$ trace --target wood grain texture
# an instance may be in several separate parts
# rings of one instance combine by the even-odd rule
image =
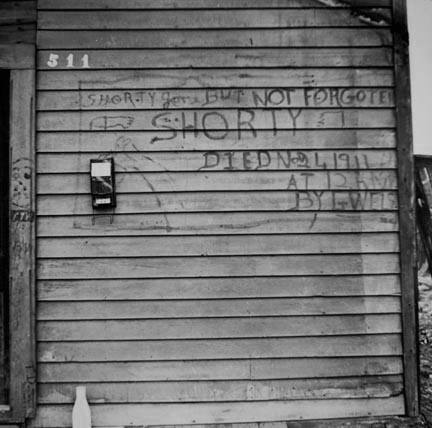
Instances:
[[[419,416],[419,351],[418,334],[417,281],[416,236],[414,164],[411,110],[409,55],[409,38],[408,34],[406,1],[394,0],[393,5],[395,20],[395,47],[394,51],[395,61],[395,74],[398,80],[395,91],[398,102],[396,113],[398,120],[397,131],[398,145],[400,204],[400,219],[403,224],[401,231],[401,276],[403,291],[402,305],[403,309],[404,335],[403,333],[405,381],[406,388],[405,397],[407,416]]]
[[[0,43],[0,67],[8,69],[33,69],[35,66],[35,46],[32,44],[25,44],[15,43],[11,44],[7,43]]]
[[[385,19],[367,22],[347,4],[337,7],[311,0],[229,0],[225,2],[204,0],[126,0],[121,4],[112,0],[40,1],[38,184],[38,329],[40,372],[40,409],[33,428],[69,426],[74,387],[87,382],[95,426],[223,423],[404,414],[403,404],[398,203],[395,149],[395,125],[390,0],[362,0],[356,5]],[[95,215],[90,205],[88,181],[89,159],[113,155],[117,161],[118,207]],[[72,52],[75,61],[88,54],[90,69],[67,68],[66,57]],[[279,158],[295,149],[303,162]],[[50,68],[47,63],[50,54],[58,55],[58,66]],[[223,166],[224,151],[230,151],[231,170]]]
[[[36,1],[2,1],[0,5],[0,26],[12,24],[24,24],[36,21]]]
[[[62,257],[71,258],[131,257],[184,256],[256,255],[277,254],[327,254],[350,253],[395,253],[399,251],[399,241],[397,233],[371,233],[367,234],[351,234],[279,235],[231,236],[227,235],[211,236],[194,236],[140,237],[136,236],[122,237],[42,238],[38,239],[38,258],[44,258]]]
[[[392,414],[397,415],[404,415],[403,397],[400,395],[395,397],[370,400],[366,399],[312,400],[282,401],[271,401],[264,403],[230,403],[194,404],[138,404],[98,405],[94,407],[93,416],[94,423],[100,426],[121,425],[125,417],[131,424],[142,425],[196,423],[212,423],[216,420],[221,423],[241,421],[258,422],[264,420],[316,419],[325,414],[327,418],[354,417],[366,414],[375,416]],[[35,426],[52,427],[68,427],[70,422],[71,405],[61,405],[59,406],[40,406],[37,418],[34,422]]]
[[[262,109],[227,109],[220,110],[158,111],[124,111],[120,113],[115,111],[99,112],[39,112],[37,116],[37,131],[131,131],[142,130],[159,131],[159,135],[153,142],[174,138],[178,133],[182,134],[184,129],[201,131],[207,138],[215,140],[223,139],[228,130],[249,131],[259,129],[269,129],[273,130],[284,129],[361,128],[390,128],[396,126],[393,109],[348,109],[344,110],[310,109],[280,109],[276,110]]]
[[[96,404],[102,400],[106,403],[148,403],[217,402],[228,401],[232,402],[247,401],[327,399],[344,398],[379,398],[389,397],[401,394],[403,389],[402,376],[386,376],[384,377],[370,377],[294,380],[237,381],[163,382],[127,383],[123,382],[115,383],[91,384],[87,386],[87,399],[90,404]],[[67,384],[41,384],[39,390],[39,404],[70,404],[74,402],[75,389],[80,383],[69,383]]]
[[[355,255],[259,256],[213,257],[128,258],[117,258],[113,264],[113,259],[108,258],[90,259],[43,259],[38,262],[38,279],[60,279],[67,278],[71,279],[114,278],[149,278],[186,276],[193,277],[210,277],[215,276],[228,277],[232,276],[289,275],[299,276],[306,275],[332,275],[355,274],[385,274],[400,273],[399,258],[397,254],[359,254]]]
[[[331,358],[287,359],[264,359],[189,361],[136,362],[76,363],[40,363],[39,368],[40,381],[46,384],[72,382],[131,382],[166,381],[219,380],[256,380],[314,378],[326,377],[373,376],[397,375],[402,373],[402,362],[400,357],[351,357],[344,359]]]
[[[15,44],[19,43],[26,44],[34,44],[36,40],[36,21],[22,24],[17,23],[13,24],[0,24],[0,44]]]
[[[34,415],[36,403],[35,374],[35,278],[35,229],[33,220],[35,211],[35,159],[34,124],[35,107],[34,103],[35,85],[35,71],[31,69],[10,71],[10,128],[9,141],[2,141],[9,144],[9,227],[9,252],[8,275],[9,298],[8,311],[10,333],[8,343],[9,360],[8,375],[11,380],[8,393],[8,402],[11,406],[11,412],[3,415],[5,420],[22,421],[26,418]]]
[[[125,133],[120,131],[83,133],[73,132],[38,132],[37,139],[37,151],[42,152],[121,152],[125,150],[146,151],[186,151],[201,150],[205,151],[214,150],[281,150],[340,149],[344,150],[373,148],[382,149],[395,147],[395,135],[393,130],[331,130],[321,129],[319,130],[302,130],[290,131],[278,130],[277,136],[270,131],[243,132],[240,139],[237,131],[228,131],[224,140],[211,140],[205,137],[197,136],[192,132],[177,134],[175,138],[154,143],[157,132],[143,132],[129,131]]]
[[[282,9],[274,10],[268,9],[265,14],[260,10],[213,10],[210,15],[207,11],[198,10],[186,11],[179,10],[165,11],[99,11],[97,15],[82,11],[70,11],[66,13],[62,11],[39,11],[38,16],[39,28],[43,30],[96,29],[114,30],[119,29],[159,29],[224,28],[272,28],[303,27],[372,26],[377,25],[373,22],[365,23],[352,15],[350,9],[341,9],[336,13],[330,9],[323,8],[321,9]],[[388,16],[391,20],[388,9],[378,9],[381,15]]]
[[[237,278],[187,278],[165,279],[124,279],[114,280],[110,279],[90,280],[39,280],[38,285],[38,301],[64,302],[75,301],[105,301],[158,300],[213,299],[312,297],[376,296],[400,296],[400,280],[398,275],[365,275],[359,276],[339,275],[332,277],[319,276],[305,277],[259,277]]]
[[[37,89],[42,90],[121,89],[142,89],[166,88],[193,88],[208,87],[219,88],[238,87],[242,88],[253,87],[302,87],[306,86],[319,87],[346,87],[361,86],[372,87],[383,86],[388,87],[394,85],[394,77],[392,69],[353,69],[333,68],[325,69],[313,68],[304,70],[298,69],[285,70],[275,69],[248,69],[247,73],[233,69],[213,69],[212,71],[195,69],[175,70],[119,70],[114,73],[108,70],[43,71],[38,72]]]
[[[140,9],[144,10],[161,9],[214,9],[257,8],[307,8],[311,7],[316,8],[324,8],[328,6],[313,0],[219,0],[125,0],[120,4],[115,0],[77,0],[72,3],[65,0],[40,0],[37,7],[42,10],[48,10],[52,9],[56,10],[89,9],[113,10],[118,9]],[[356,4],[360,7],[391,7],[391,0],[356,0]]]
[[[38,42],[41,49],[102,49],[137,48],[141,49],[150,48],[215,48],[222,47],[239,48],[296,47],[339,46],[343,47],[352,46],[364,47],[375,46],[388,46],[392,44],[392,35],[388,28],[332,28],[331,33],[327,29],[311,28],[267,29],[263,31],[259,29],[232,29],[223,31],[213,30],[154,30],[150,31],[142,30],[123,30],[99,31],[71,30],[66,33],[40,30],[38,34]]]
[[[228,108],[252,108],[256,107],[285,108],[291,107],[295,108],[312,107],[328,108],[377,107],[394,107],[394,88],[306,88],[271,88],[201,89],[148,90],[144,91],[137,90],[109,91],[105,90],[79,91],[42,91],[38,93],[37,108],[41,111],[74,110],[128,110],[132,109],[143,110],[205,108],[209,109]]]
[[[38,346],[39,362],[84,362],[131,361],[142,362],[146,361],[199,360],[253,359],[270,358],[348,357],[371,356],[379,357],[398,356],[402,355],[401,340],[400,334],[380,334],[376,335],[338,336],[322,336],[313,338],[304,337],[253,339],[183,340],[161,341],[131,341],[65,342],[40,342]]]
[[[199,64],[201,68],[241,68],[306,67],[380,67],[392,65],[391,48],[374,47],[353,49],[349,48],[321,48],[302,49],[298,48],[258,49],[253,48],[241,49],[222,49],[213,50],[209,56],[208,49],[197,48],[193,49],[172,50],[142,49],[130,50],[91,50],[74,50],[74,58],[82,58],[86,53],[89,57],[89,68],[94,69],[137,69],[156,68],[169,69],[193,67]],[[39,50],[37,59],[38,69],[47,70],[51,68],[49,59],[51,54],[58,55],[59,59],[56,69],[69,69],[66,58],[70,52],[62,50],[46,51]]]
[[[397,192],[393,191],[370,190],[354,191],[294,191],[230,192],[149,193],[147,197],[143,197],[143,194],[117,194],[117,206],[114,212],[119,214],[189,212],[274,211],[390,211],[398,209]],[[93,211],[89,195],[40,195],[37,199],[39,215],[92,215]],[[111,215],[113,210],[104,210],[105,214]],[[169,228],[169,223],[164,222]]]
[[[38,321],[38,341],[88,341],[119,340],[148,340],[244,338],[295,337],[329,335],[348,335],[397,333],[401,332],[400,314],[363,315],[328,316],[306,316],[239,318],[215,318],[147,320],[61,321]]]
[[[62,236],[124,236],[201,235],[210,234],[214,235],[233,234],[239,235],[248,234],[252,235],[270,233],[274,234],[295,233],[306,233],[310,234],[321,233],[374,232],[394,232],[399,229],[397,213],[381,212],[378,217],[376,213],[361,212],[357,213],[322,212],[298,213],[269,213],[251,212],[246,214],[240,213],[200,213],[172,214],[142,214],[128,215],[116,214],[113,219],[106,215],[80,216],[39,217],[37,221],[37,232],[39,237]]]
[[[161,301],[150,301],[89,302],[40,302],[37,316],[40,321],[68,320],[96,320],[119,319],[203,318],[283,316],[334,314],[340,315],[359,314],[400,313],[400,297],[377,297],[293,298],[286,299],[276,298],[271,299],[213,300]]]
[[[351,428],[353,423],[357,424],[357,428],[368,428],[372,424],[393,424],[400,428],[404,428],[404,424],[418,424],[422,423],[420,418],[414,418],[399,416],[381,416],[377,417],[368,417],[336,419],[330,419],[315,421],[309,421],[307,420],[295,422],[297,428],[309,428],[314,427],[318,422],[320,428]],[[282,428],[286,422],[257,422],[255,423],[230,423],[230,428]],[[199,424],[197,425],[183,425],[184,428],[206,428],[205,424]],[[175,425],[160,425],[155,428],[175,428]],[[222,424],[214,424],[215,428],[222,428]]]
[[[234,150],[228,152],[214,150],[201,152],[197,151],[189,152],[185,151],[177,152],[137,152],[132,145],[129,152],[125,146],[125,152],[115,154],[114,159],[117,172],[162,172],[166,173],[188,171],[208,173],[224,172],[227,177],[231,175],[241,176],[240,171],[259,171],[262,176],[266,175],[269,170],[291,172],[300,171],[318,174],[325,172],[333,174],[335,170],[342,170],[341,174],[349,174],[353,172],[346,170],[355,170],[358,174],[384,176],[386,171],[357,171],[361,170],[390,170],[396,168],[396,154],[394,150],[296,150],[271,150],[244,151]],[[88,154],[80,153],[44,153],[37,156],[39,173],[89,173],[90,159],[102,156],[95,153]],[[119,174],[119,183],[130,179],[130,175]],[[181,174],[172,174],[176,179],[180,179]],[[149,174],[148,177],[156,177],[158,174]],[[81,187],[81,183],[77,183],[77,187]]]
[[[303,172],[245,172],[231,173],[227,172],[199,173],[194,172],[170,174],[163,173],[127,174],[117,175],[121,181],[117,187],[119,194],[124,193],[185,192],[212,191],[231,191],[282,190],[315,191],[338,190],[389,190],[396,189],[396,174],[392,171],[382,171]],[[38,180],[38,194],[89,194],[89,177],[82,174],[75,177],[71,175],[62,175],[58,176],[48,175],[40,176]]]

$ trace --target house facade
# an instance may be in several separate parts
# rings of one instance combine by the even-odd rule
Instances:
[[[3,88],[7,105],[3,146],[10,147],[4,182],[9,186],[9,221],[4,228],[6,284],[4,288],[4,405],[0,408],[4,423],[41,428],[70,428],[76,386],[86,386],[94,427],[130,427],[162,425],[275,424],[298,426],[344,426],[362,420],[365,425],[387,420],[403,422],[418,417],[414,195],[405,1],[399,0],[320,1],[306,0],[42,0],[4,3],[7,29],[0,35],[0,65],[8,82]]]

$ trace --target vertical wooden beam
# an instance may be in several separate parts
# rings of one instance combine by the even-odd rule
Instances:
[[[9,218],[10,242],[9,246],[10,262],[10,278],[9,282],[10,302],[10,386],[9,399],[12,419],[21,420],[33,414],[35,394],[34,389],[35,356],[34,341],[35,337],[34,330],[35,286],[34,282],[35,260],[34,235],[35,213],[34,116],[35,70],[11,70],[11,77],[10,150],[10,193]]]
[[[419,405],[418,362],[419,358],[418,335],[416,243],[415,234],[415,196],[414,163],[412,135],[409,54],[409,39],[408,34],[406,0],[393,0],[393,19],[395,74],[396,86],[395,90],[396,100],[396,106],[398,169],[401,260],[402,306],[404,375],[406,412],[407,416],[414,417],[419,416]]]

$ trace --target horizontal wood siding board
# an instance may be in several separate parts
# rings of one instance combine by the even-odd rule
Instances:
[[[299,29],[268,29],[264,31],[252,28],[248,29],[236,29],[223,31],[213,30],[142,30],[78,31],[70,30],[66,32],[45,30],[38,31],[38,37],[39,45],[45,49],[104,49],[159,48],[164,49],[175,48],[179,49],[186,48],[250,48],[305,47],[341,47],[356,46],[361,47],[388,46],[392,45],[392,35],[390,30],[386,28],[371,28],[332,28],[331,32],[326,29],[315,28]]]
[[[259,211],[285,211],[289,212],[302,211],[392,211],[397,210],[397,193],[393,191],[374,190],[332,191],[274,191],[234,192],[154,193],[143,199],[143,193],[137,194],[117,194],[117,205],[115,212],[119,214],[189,212],[229,212],[236,211],[240,212]],[[88,195],[72,195],[39,195],[37,199],[37,210],[40,215],[93,215],[93,209]],[[104,210],[105,215],[113,215],[112,210]]]
[[[83,11],[38,11],[38,27],[43,30],[94,29],[110,30],[123,29],[166,29],[243,28],[327,27],[336,26],[346,27],[355,26],[377,26],[373,21],[366,23],[351,14],[349,9],[339,9],[337,14],[333,9],[320,8],[322,9],[268,9],[265,14],[260,10],[233,9],[229,10],[214,10],[210,13],[205,10],[181,11],[183,10],[161,11],[99,11],[96,15]],[[389,9],[376,9],[382,15],[390,18]],[[389,22],[383,24],[388,26]]]
[[[246,401],[289,400],[314,399],[357,398],[368,398],[389,397],[401,394],[403,387],[402,376],[386,376],[384,377],[368,377],[296,380],[236,381],[164,382],[127,383],[123,382],[113,383],[91,384],[87,385],[87,398],[90,404],[96,404],[102,401],[106,403],[139,403],[214,402],[229,401],[233,402]],[[56,384],[42,384],[39,387],[38,403],[43,404],[66,404],[74,403],[75,387],[82,385],[78,383]]]
[[[370,171],[310,172],[262,172],[248,173],[244,172],[232,173],[225,172],[201,173],[180,173],[167,175],[166,173],[125,174],[118,174],[118,178],[122,179],[117,188],[119,194],[124,193],[184,192],[213,191],[237,191],[286,190],[284,189],[303,191],[347,190],[353,191],[360,190],[392,190],[397,188],[395,171]],[[90,192],[88,175],[81,174],[74,177],[71,173],[70,175],[43,175],[38,178],[38,186],[37,190],[39,194],[86,194]]]
[[[109,111],[105,113],[84,111],[80,112],[38,112],[36,125],[38,131],[123,131],[134,131],[139,130],[158,131],[160,136],[155,138],[155,142],[173,138],[184,129],[200,131],[210,139],[223,139],[225,132],[231,130],[246,131],[266,129],[276,130],[281,129],[311,129],[334,128],[391,128],[395,126],[394,109],[347,109],[343,110],[309,109],[281,109],[277,110],[257,109],[197,110],[184,112],[172,111],[125,111],[121,113]]]
[[[312,336],[401,333],[400,314],[381,314],[377,315],[363,314],[361,315],[345,315],[270,317],[262,317],[244,318],[240,317],[228,318],[201,318],[134,320],[127,320],[57,321],[38,321],[38,341],[83,341],[124,340],[166,340],[179,339],[242,338],[293,337]]]
[[[142,404],[94,405],[92,413],[92,420],[96,426],[121,426],[126,417],[130,424],[138,425],[148,424],[152,425],[161,424],[212,423],[216,420],[220,423],[242,421],[257,422],[269,420],[318,419],[323,415],[327,418],[354,417],[368,415],[375,416],[392,414],[397,415],[404,415],[404,409],[403,396],[399,396],[387,398],[378,398],[374,400],[365,399],[313,400],[278,401],[243,403],[224,403],[196,404],[192,406],[188,404]],[[38,415],[34,422],[34,427],[70,427],[70,416],[72,409],[72,405],[60,405],[54,406],[44,405],[39,408]]]
[[[39,10],[59,10],[87,9],[94,10],[137,9],[148,10],[157,9],[207,9],[258,8],[324,8],[328,6],[315,0],[225,0],[220,1],[210,0],[184,0],[180,1],[176,0],[123,0],[121,4],[114,0],[75,0],[72,4],[66,0],[38,0],[38,6]],[[391,0],[356,0],[357,7],[391,7]]]
[[[175,318],[246,317],[314,315],[357,314],[400,313],[400,297],[380,296],[378,297],[313,298],[265,299],[217,300],[159,301],[145,302],[147,301],[89,302],[40,302],[37,317],[40,321],[69,320],[149,319]]]
[[[117,174],[120,180],[117,188],[118,194],[129,193],[181,192],[216,191],[235,191],[286,190],[311,191],[326,190],[337,191],[346,190],[353,191],[380,190],[380,191],[396,189],[396,176],[394,171],[383,170],[369,171],[341,171],[313,172],[301,171],[277,172],[211,172],[181,172],[168,174],[147,172],[128,174]],[[38,185],[37,190],[39,194],[90,194],[90,185],[88,175],[81,173],[76,175],[70,174],[44,174],[39,176],[37,181]]]
[[[149,278],[187,276],[192,277],[209,277],[214,276],[229,277],[233,276],[288,275],[300,276],[305,275],[373,274],[389,274],[400,273],[399,258],[397,254],[359,254],[355,255],[335,255],[271,256],[215,257],[126,258],[118,258],[114,260],[109,258],[91,259],[43,259],[38,262],[38,279],[56,279],[67,278],[71,279],[114,278]]]
[[[134,91],[130,90],[118,91],[39,91],[37,110],[42,111],[83,110],[128,110],[132,109],[143,110],[149,109],[154,110],[162,109],[179,110],[198,108],[212,109],[225,108],[253,108],[265,106],[272,108],[299,108],[314,107],[337,108],[383,108],[394,107],[394,93],[393,88],[365,88],[258,88],[254,89],[244,88],[222,89],[188,89]]]
[[[40,280],[38,284],[38,297],[39,301],[117,301],[155,300],[218,299],[309,297],[329,297],[389,295],[400,296],[400,280],[398,275],[365,275],[359,276],[339,275],[334,277],[258,277],[238,278],[202,278],[150,279],[124,279],[114,280],[110,279],[92,280]]]
[[[155,145],[155,138],[160,134],[156,131],[144,132],[130,131],[126,133],[120,131],[108,132],[39,132],[37,136],[37,151],[42,152],[59,152],[63,153],[74,152],[108,152],[117,153],[132,148],[137,151],[171,151],[252,150],[290,150],[297,149],[301,150],[340,149],[344,150],[355,149],[383,149],[395,147],[395,138],[394,131],[378,129],[372,130],[302,130],[290,131],[278,130],[276,137],[272,130],[251,132],[244,131],[241,135],[236,131],[228,131],[224,140],[211,140],[204,136],[196,136],[191,132],[180,134],[169,140],[161,141]]]
[[[305,234],[240,236],[194,236],[140,237],[134,236],[122,237],[44,238],[39,238],[38,245],[38,258],[62,257],[71,258],[130,257],[184,256],[254,255],[277,254],[323,254],[346,253],[386,253],[399,252],[399,242],[397,233],[364,233],[360,234],[325,234],[309,235]]]
[[[124,148],[125,152],[114,155],[115,167],[121,178],[119,182],[127,178],[122,172],[176,172],[189,171],[207,173],[224,172],[226,176],[234,175],[241,176],[240,171],[252,175],[257,175],[248,171],[254,170],[265,176],[269,170],[284,170],[287,177],[288,172],[295,174],[296,170],[316,172],[321,173],[327,170],[330,174],[335,170],[354,170],[359,174],[368,174],[357,170],[395,169],[397,164],[394,150],[315,150],[233,150],[229,152],[214,150],[209,151],[149,152],[138,152],[132,146]],[[42,153],[38,155],[38,172],[43,174],[50,173],[89,173],[90,161],[98,154],[74,153],[65,153]],[[378,177],[381,172],[370,172]],[[151,173],[148,178],[158,176]],[[177,180],[180,174],[176,174]]]
[[[376,357],[401,356],[402,351],[400,334],[378,334],[376,335],[337,336],[318,336],[314,338],[306,337],[251,339],[230,339],[139,341],[127,341],[53,342],[40,342],[38,346],[39,362],[84,362],[131,361],[142,362],[146,361],[213,360],[249,359],[274,358],[346,357],[372,356]]]
[[[402,373],[402,362],[400,357],[351,357],[342,359],[334,358],[283,359],[184,361],[154,362],[88,363],[39,363],[39,379],[41,383],[89,382],[127,382],[217,380],[257,380],[313,378],[325,378],[355,376],[374,376],[397,375]]]
[[[210,56],[208,49],[157,50],[153,49],[119,50],[75,50],[73,56],[82,58],[87,53],[90,69],[137,69],[154,68],[171,69],[192,67],[199,63],[201,68],[222,68],[226,67],[248,69],[246,68],[301,67],[377,67],[392,66],[391,48],[373,47],[352,49],[352,48],[322,48],[303,49],[299,48],[257,49],[253,48],[243,49],[221,49],[213,50]],[[50,56],[56,54],[59,58],[56,69],[68,69],[68,64],[65,58],[69,55],[69,51],[59,50],[38,50],[38,69],[43,70],[50,69]]]
[[[93,236],[147,236],[180,235],[202,235],[237,234],[258,235],[268,233],[276,234],[295,233],[306,233],[311,234],[320,233],[393,232],[398,231],[399,227],[397,214],[392,212],[370,213],[366,212],[362,213],[317,212],[305,213],[255,213],[251,212],[247,214],[239,213],[208,213],[168,214],[163,215],[145,214],[128,215],[116,214],[112,220],[109,216],[96,214],[92,216],[40,216],[37,220],[37,231],[39,237]]]
[[[206,87],[223,88],[238,87],[242,88],[253,87],[303,87],[307,86],[318,87],[344,87],[363,86],[372,87],[383,86],[388,87],[394,85],[394,77],[392,68],[345,68],[312,68],[304,70],[294,69],[248,69],[247,73],[234,69],[213,69],[210,74],[208,70],[193,69],[161,70],[118,70],[114,73],[108,70],[40,71],[38,74],[37,89],[42,90],[121,89],[130,90],[141,89],[199,88]]]

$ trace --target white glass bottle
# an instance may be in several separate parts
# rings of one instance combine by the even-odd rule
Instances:
[[[76,398],[72,413],[72,428],[91,428],[91,417],[90,408],[86,398],[86,386],[81,386],[76,388]]]

